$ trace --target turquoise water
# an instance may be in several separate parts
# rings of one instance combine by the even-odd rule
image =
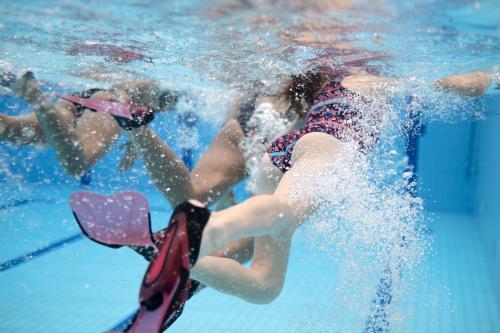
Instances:
[[[0,3],[0,66],[34,69],[47,92],[106,85],[115,80],[139,76],[155,78],[165,86],[182,88],[191,92],[192,99],[184,102],[174,113],[159,117],[153,126],[180,155],[187,147],[194,151],[194,160],[205,149],[220,125],[231,96],[227,92],[256,78],[272,79],[273,75],[295,70],[315,56],[326,53],[330,43],[352,43],[371,52],[334,57],[337,66],[382,52],[390,57],[375,57],[370,64],[383,74],[411,77],[420,82],[451,74],[481,69],[498,76],[500,14],[496,2],[431,1],[378,4],[366,3],[347,11],[315,14],[320,25],[339,36],[335,42],[306,45],[279,36],[296,33],[294,27],[303,15],[301,10],[282,9],[286,2],[257,8],[245,5],[224,7],[217,1],[209,5],[194,1],[113,1],[103,4],[97,1],[19,1],[15,3]],[[478,102],[455,105],[438,95],[424,112],[427,127],[420,137],[417,161],[418,195],[424,199],[427,231],[433,243],[414,274],[403,278],[410,281],[406,294],[394,295],[395,308],[390,312],[391,330],[398,332],[498,332],[500,321],[500,257],[498,253],[500,178],[500,96],[492,87]],[[136,310],[138,289],[146,264],[130,251],[104,248],[82,237],[69,209],[67,199],[70,193],[80,189],[80,180],[65,175],[59,167],[53,151],[43,148],[15,147],[0,142],[0,332],[99,332],[114,328]],[[366,277],[367,294],[357,298],[358,289],[348,290],[343,283],[342,259],[327,255],[310,246],[308,234],[299,232],[295,238],[286,284],[280,297],[270,305],[253,305],[207,289],[190,301],[183,315],[169,331],[176,332],[367,332],[366,323],[371,311],[369,302],[346,308],[346,297],[352,293],[352,301],[375,298],[378,278]],[[169,215],[170,207],[149,182],[140,163],[125,175],[117,171],[116,164],[121,155],[115,149],[92,170],[91,190],[107,193],[128,187],[145,192],[152,204],[155,229],[160,229]],[[199,117],[194,134],[198,139],[187,145],[178,139],[182,127],[177,114],[194,109]],[[28,112],[26,106],[6,91],[0,91],[0,111],[12,114]],[[96,55],[91,46],[97,44],[126,50],[132,59],[114,60],[112,50]],[[237,199],[246,197],[243,183],[235,192]],[[347,24],[349,28],[333,29]],[[479,112],[481,120],[471,110]]]
[[[130,251],[124,249],[110,250],[81,239],[2,273],[0,277],[2,298],[1,308],[2,318],[0,329],[4,332],[66,332],[70,330],[81,332],[102,332],[115,326],[135,310],[138,287],[146,264]],[[471,218],[454,214],[441,214],[435,221],[435,255],[424,261],[429,273],[417,280],[417,288],[404,303],[409,315],[404,324],[404,332],[496,332],[499,324],[498,307],[481,236]],[[190,301],[183,315],[170,330],[174,332],[358,332],[363,328],[362,316],[347,318],[341,316],[342,310],[333,307],[335,294],[331,292],[331,285],[337,283],[335,263],[313,254],[297,239],[291,257],[287,280],[282,295],[270,305],[256,306],[210,290],[204,291]],[[58,203],[35,203],[2,211],[1,241],[2,245],[1,262],[79,233],[65,201]],[[154,209],[153,220],[166,219],[168,214]]]

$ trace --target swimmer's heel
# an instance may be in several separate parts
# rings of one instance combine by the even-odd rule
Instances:
[[[74,193],[70,196],[70,205],[77,223],[85,235],[90,239],[100,244],[113,248],[118,248],[124,246],[130,246],[136,249],[140,249],[144,252],[148,249],[156,249],[153,236],[151,231],[150,212],[149,205],[147,199],[140,193],[132,191],[126,191],[111,195],[102,195],[92,192],[82,191]]]
[[[115,114],[113,115],[118,125],[125,130],[131,130],[145,125],[149,123],[154,119],[155,115],[154,111],[148,107],[142,106],[134,106],[130,108],[131,118],[118,115]]]

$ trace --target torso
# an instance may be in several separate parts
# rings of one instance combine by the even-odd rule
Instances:
[[[340,140],[351,140],[357,142],[362,150],[369,149],[378,136],[377,126],[373,126],[373,133],[367,133],[370,129],[365,128],[364,123],[363,115],[360,108],[364,106],[369,106],[371,100],[362,96],[358,93],[345,88],[342,84],[337,81],[330,81],[317,96],[313,102],[306,120],[301,128],[279,137],[274,141],[268,149],[268,153],[274,165],[279,168],[284,173],[291,167],[290,163],[294,146],[299,139],[308,133],[317,132],[329,134]],[[368,140],[371,142],[366,142],[365,138],[373,136],[374,140]]]

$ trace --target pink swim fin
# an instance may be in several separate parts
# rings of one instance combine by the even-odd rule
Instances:
[[[102,195],[91,192],[84,191],[73,193],[70,197],[70,205],[77,222],[85,235],[92,240],[98,243],[115,248],[123,246],[150,248],[155,248],[155,241],[151,232],[150,211],[149,205],[147,199],[140,193],[132,191],[126,191],[111,195]]]
[[[154,110],[144,105],[137,105],[108,100],[100,100],[88,99],[76,96],[55,94],[55,96],[73,103],[82,105],[87,108],[92,110],[104,112],[112,115],[116,120],[118,125],[124,129],[129,130],[145,125],[152,121],[155,116]]]
[[[140,333],[161,332],[171,326],[182,313],[185,304],[199,286],[199,282],[189,279],[189,271],[196,261],[201,240],[201,235],[210,215],[209,210],[203,207],[199,207],[187,202],[178,206],[175,210],[167,228],[152,234],[148,201],[142,194],[132,191],[126,191],[111,195],[102,195],[91,192],[84,191],[73,193],[70,197],[70,205],[77,222],[85,235],[92,240],[100,244],[115,248],[123,246],[129,246],[143,256],[146,260],[151,261],[143,281],[140,294],[141,308],[133,322],[125,332]]]
[[[176,207],[167,228],[162,233],[158,243],[158,252],[150,263],[142,282],[140,293],[140,310],[131,325],[123,332],[132,333],[158,333],[169,327],[180,315],[189,296],[192,281],[189,277],[190,269],[197,262],[201,241],[202,232],[210,217],[210,211],[204,207],[199,207],[189,202],[186,202]]]
[[[76,104],[79,104],[87,108],[97,111],[108,113],[114,116],[125,118],[130,120],[133,119],[131,108],[129,104],[115,101],[103,100],[97,100],[84,98],[76,96],[57,94],[53,94],[60,98]]]

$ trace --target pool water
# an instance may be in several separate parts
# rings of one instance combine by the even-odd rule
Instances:
[[[2,299],[0,306],[2,317],[0,328],[1,332],[66,332],[70,330],[80,332],[100,332],[114,328],[136,310],[138,289],[146,264],[139,256],[127,249],[107,249],[82,237],[65,199],[54,198],[51,187],[38,187],[35,196],[22,198],[32,202],[10,206],[1,210],[0,240],[2,245],[0,282]],[[433,230],[435,254],[425,259],[426,272],[418,277],[417,286],[403,306],[408,310],[402,332],[495,332],[500,323],[498,303],[485,254],[483,240],[472,218],[464,215],[445,213],[435,217]],[[256,306],[211,290],[204,290],[190,301],[183,315],[169,331],[176,332],[361,332],[365,324],[361,318],[344,318],[339,315],[343,311],[334,308],[335,298],[331,285],[336,283],[336,263],[312,252],[299,237],[294,244],[286,283],[281,296],[270,305]],[[157,226],[167,219],[169,210],[154,206],[152,219]],[[48,252],[33,255],[26,261],[11,261],[34,251],[51,247]],[[149,194],[152,202],[162,202],[158,195]],[[56,194],[60,198],[68,197],[70,190]],[[62,241],[66,243],[56,247]]]
[[[165,86],[191,91],[175,112],[160,116],[152,126],[179,156],[188,152],[195,161],[213,138],[222,121],[235,89],[261,77],[271,78],[300,68],[307,60],[328,52],[327,41],[311,47],[279,36],[296,33],[293,27],[302,17],[304,8],[292,9],[292,2],[263,2],[261,9],[246,5],[251,2],[223,1],[207,4],[201,1],[131,1],[32,1],[0,2],[0,68],[33,68],[46,93],[75,90],[139,76],[157,79]],[[145,193],[151,204],[154,229],[162,229],[172,210],[152,185],[140,162],[124,175],[115,168],[121,155],[116,148],[92,169],[89,185],[81,185],[81,180],[63,173],[52,150],[41,147],[14,147],[0,141],[0,332],[101,332],[122,326],[137,308],[138,289],[147,263],[130,250],[106,248],[83,238],[68,206],[68,195],[82,188],[105,193],[131,188]],[[379,332],[499,332],[500,322],[500,222],[500,175],[500,94],[492,87],[482,99],[455,107],[438,95],[424,112],[425,128],[416,139],[419,146],[414,158],[419,196],[424,199],[427,233],[432,243],[414,276],[404,276],[412,286],[402,298],[389,293],[394,308],[375,307],[384,311]],[[499,78],[500,14],[496,1],[427,1],[363,2],[351,9],[314,14],[318,23],[340,35],[333,43],[366,48],[371,52],[338,56],[338,66],[362,57],[374,57],[371,63],[381,74],[408,77],[423,81],[474,70],[484,70]],[[340,290],[339,258],[330,257],[310,246],[307,235],[296,233],[286,281],[282,294],[270,305],[255,305],[206,289],[188,302],[183,315],[168,331],[173,332],[376,332],[378,327],[369,323],[374,313],[371,302],[345,307],[350,290]],[[9,114],[27,113],[27,106],[5,90],[0,90],[0,111]],[[181,115],[194,110],[198,121],[194,129],[187,132]],[[368,299],[381,300],[378,278],[371,282]],[[238,201],[248,197],[243,183],[234,192]],[[348,28],[335,30],[330,22],[348,23]],[[375,56],[381,53],[392,55],[388,58]]]

